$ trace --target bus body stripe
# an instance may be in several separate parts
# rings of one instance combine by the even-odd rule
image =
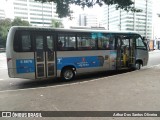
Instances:
[[[16,61],[16,70],[18,74],[23,73],[31,73],[35,72],[35,62],[34,61],[36,60],[32,59],[19,59],[17,60]]]
[[[77,68],[86,68],[95,67],[99,67],[103,66],[104,62],[104,57],[102,56],[84,56],[80,57],[58,57],[57,60],[57,70],[61,70],[64,66],[72,65],[76,67]]]

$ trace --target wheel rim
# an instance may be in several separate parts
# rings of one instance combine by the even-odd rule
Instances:
[[[68,80],[72,79],[74,75],[72,71],[73,70],[65,70],[64,74],[63,75],[66,80]]]
[[[136,63],[136,68],[138,71],[141,67],[141,64],[140,63]]]

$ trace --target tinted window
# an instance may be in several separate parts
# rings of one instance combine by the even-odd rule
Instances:
[[[53,44],[53,36],[48,35],[47,38],[47,49],[53,50],[54,49]]]
[[[30,34],[26,33],[27,34],[23,33],[22,34],[21,38],[22,42],[22,51],[31,51],[31,41]]]
[[[98,37],[98,48],[101,50],[114,50],[115,46],[115,36],[114,38],[113,34],[99,34]]]
[[[144,43],[141,37],[139,36],[137,36],[136,39],[136,47],[137,49],[141,49],[146,50],[147,48]]]
[[[76,48],[76,40],[75,35],[69,34],[59,34],[58,37],[58,44],[57,46],[58,50],[61,50],[59,51],[64,50],[75,50]]]
[[[14,50],[17,52],[29,52],[33,51],[32,43],[31,36],[30,32],[24,31],[17,31],[15,35],[14,42]]]
[[[43,49],[43,36],[41,35],[37,35],[35,41],[36,39],[36,49],[39,50]]]
[[[96,40],[97,39],[94,34],[96,33],[86,33],[88,34],[84,33],[86,34],[78,34],[77,37],[77,44],[78,50],[93,50],[97,49]]]

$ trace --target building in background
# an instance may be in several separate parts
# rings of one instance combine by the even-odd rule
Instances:
[[[153,38],[152,37],[152,23],[153,15],[152,1],[150,0],[134,0],[134,6],[137,8],[142,10],[142,12],[135,13],[131,12],[127,12],[123,10],[119,9],[120,10],[116,10],[115,5],[109,6],[105,6],[104,8],[103,25],[104,25],[106,29],[111,30],[128,31],[136,31],[143,36],[149,39]]]
[[[0,19],[5,19],[5,14],[4,9],[0,9]]]
[[[31,25],[38,26],[51,26],[51,20],[54,19],[58,19],[58,15],[56,13],[56,7],[54,3],[53,2],[47,3],[36,2],[33,0],[7,0],[7,6],[10,6],[10,13],[7,13],[8,16],[6,16],[13,19],[17,17],[18,17],[29,22]]]
[[[4,5],[5,7],[4,3],[5,5],[5,0],[0,0],[0,19],[5,19],[5,8]]]
[[[86,17],[86,15],[84,14],[79,14],[79,16],[78,21],[77,21],[79,26],[87,26]]]
[[[77,25],[80,26],[93,27],[100,27],[100,25],[101,25],[99,20],[97,16],[98,15],[88,14],[79,14],[78,18],[76,18],[77,20]]]
[[[101,20],[102,22],[101,16],[102,18],[102,7],[101,7],[98,5],[88,8],[86,6],[83,10],[81,6],[75,5],[71,5],[70,7],[71,11],[73,11],[72,17],[71,18],[73,19],[68,20],[70,19],[65,18],[63,19],[63,23],[65,28],[73,28],[77,27],[82,28],[97,27],[103,27],[102,24]]]

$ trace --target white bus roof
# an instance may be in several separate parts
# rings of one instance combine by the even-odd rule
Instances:
[[[56,28],[46,27],[42,27],[28,26],[13,26],[10,28],[15,29],[19,29],[23,30],[21,29],[26,30],[38,30],[42,31],[40,30],[53,31],[57,31],[72,32],[96,32],[111,33],[124,33],[128,34],[126,33],[134,34],[138,34],[138,32],[134,31],[115,31],[105,30],[101,30],[97,29],[97,31],[95,27],[95,29],[76,29],[68,28],[70,29],[62,28]]]

